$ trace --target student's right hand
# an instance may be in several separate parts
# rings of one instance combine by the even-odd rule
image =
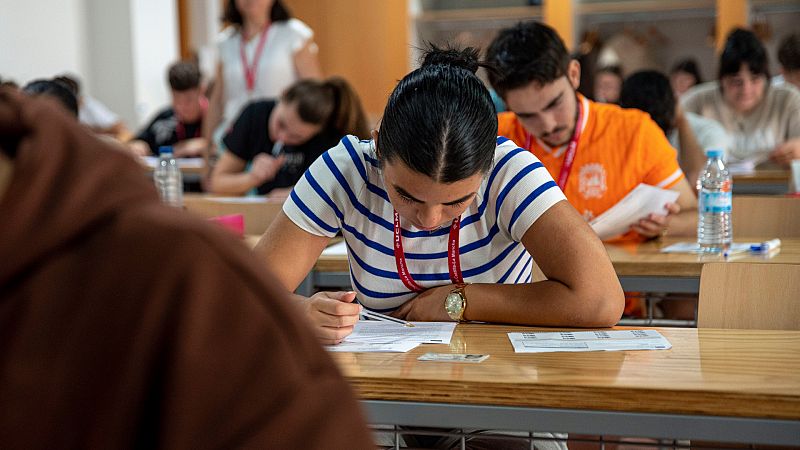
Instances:
[[[354,324],[359,321],[359,314],[362,309],[361,305],[354,302],[356,296],[355,292],[319,292],[305,300],[306,315],[314,327],[316,335],[321,341],[323,345],[334,345],[343,341],[345,337],[352,333]]]
[[[277,158],[267,154],[261,153],[254,158],[250,168],[250,175],[256,187],[270,180],[274,179],[278,172],[285,162],[285,156],[281,155]]]

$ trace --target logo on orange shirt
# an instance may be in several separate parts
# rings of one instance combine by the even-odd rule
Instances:
[[[606,173],[602,164],[598,163],[591,163],[581,166],[579,173],[579,191],[584,198],[584,199],[601,198],[605,193],[607,189],[606,178]]]

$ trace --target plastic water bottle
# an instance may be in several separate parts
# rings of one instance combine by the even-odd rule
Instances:
[[[723,160],[724,151],[720,149],[709,149],[706,153],[708,158],[704,169],[697,182],[698,194],[698,206],[699,216],[697,234],[697,241],[702,251],[718,252],[728,248],[732,242],[733,236],[731,219],[732,207],[732,178]]]
[[[181,171],[173,155],[172,146],[161,146],[159,149],[159,159],[154,171],[154,181],[157,189],[163,202],[169,205],[177,207],[183,207],[183,201],[182,197],[183,191],[183,183]]]

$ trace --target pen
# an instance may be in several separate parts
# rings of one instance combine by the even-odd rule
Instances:
[[[377,320],[383,321],[387,321],[396,323],[401,324],[407,327],[414,327],[414,324],[400,319],[378,313],[370,311],[366,309],[363,309],[360,314],[365,317]]]
[[[282,154],[284,145],[282,141],[278,141],[274,143],[274,144],[271,151],[272,156],[277,157],[281,155]]]
[[[781,242],[778,238],[766,241],[759,244],[755,244],[750,246],[750,252],[767,252],[774,249],[779,247],[781,244]]]

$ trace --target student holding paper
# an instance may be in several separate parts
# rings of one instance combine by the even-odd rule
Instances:
[[[509,138],[539,158],[561,187],[570,202],[587,221],[597,217],[620,201],[640,183],[678,191],[680,195],[676,202],[665,204],[667,215],[653,214],[643,217],[632,217],[629,231],[620,237],[619,241],[635,242],[660,236],[668,232],[674,235],[691,236],[696,233],[696,199],[675,158],[675,152],[658,126],[643,112],[593,102],[577,93],[580,76],[580,64],[570,57],[562,41],[553,29],[536,22],[529,22],[501,31],[488,50],[487,60],[496,70],[488,72],[490,83],[507,104],[508,112],[499,114],[499,134]]]
[[[624,305],[621,287],[601,242],[570,205],[540,161],[497,133],[497,119],[489,92],[475,73],[479,66],[476,50],[433,49],[427,53],[422,66],[402,79],[389,98],[379,130],[372,133],[372,141],[348,136],[314,163],[295,186],[282,211],[260,241],[256,249],[287,290],[294,290],[304,279],[331,238],[341,231],[347,243],[352,281],[361,304],[370,309],[413,321],[471,320],[532,325],[602,327],[616,324]],[[320,339],[327,344],[338,343],[351,333],[361,308],[354,292],[322,293],[300,300]],[[532,256],[548,280],[530,284]]]

